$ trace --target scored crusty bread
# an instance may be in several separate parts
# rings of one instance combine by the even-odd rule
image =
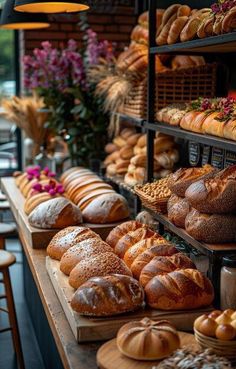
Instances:
[[[142,288],[136,280],[130,276],[124,275],[115,274],[99,277],[95,277],[90,279],[77,289],[72,299],[71,304],[73,310],[82,315],[101,316],[107,316],[120,314],[122,313],[136,310],[144,305],[144,293]]]
[[[116,192],[111,188],[102,188],[104,189],[99,189],[91,191],[91,192],[83,197],[78,203],[78,205],[82,212],[95,198],[96,198],[101,195],[106,194],[112,194]]]
[[[131,266],[131,270],[133,274],[133,276],[137,279],[139,279],[142,270],[154,257],[159,256],[170,256],[175,254],[179,252],[175,247],[166,241],[166,243],[164,244],[155,243],[155,241],[153,241],[153,246],[149,248],[145,251],[139,255],[137,257],[134,261]]]
[[[120,238],[127,234],[128,232],[133,231],[137,229],[142,227],[143,225],[142,223],[132,220],[133,221],[128,221],[121,224],[116,227],[111,231],[107,237],[106,241],[112,248],[116,248],[115,247]]]
[[[57,197],[58,198],[63,196],[58,195],[51,196],[48,192],[42,192],[40,193],[36,193],[31,197],[27,198],[24,205],[24,212],[28,215],[39,205],[46,201],[50,200],[53,198]]]
[[[81,167],[77,166],[78,167],[73,167],[68,169],[61,175],[60,180],[62,183],[71,173],[76,172],[81,172],[79,171],[85,168]]]
[[[236,241],[236,215],[228,214],[204,214],[199,212],[195,209],[192,209],[185,219],[185,228],[188,233],[194,238],[200,241],[207,243],[219,243],[232,242]]]
[[[73,246],[77,243],[90,238],[96,238],[101,240],[100,236],[98,235],[90,229],[85,227],[79,226],[77,226],[72,227],[68,227],[58,232],[52,239],[49,244],[47,248],[47,253],[51,258],[55,259],[60,260],[63,255],[69,248]]]
[[[157,256],[155,257],[142,269],[139,280],[142,286],[145,287],[149,281],[153,278],[158,275],[161,275],[169,273],[178,269],[195,269],[195,266],[191,259],[186,256],[186,255],[182,253],[178,253],[170,256]]]
[[[168,201],[167,207],[168,217],[169,220],[178,227],[183,228],[185,228],[185,221],[186,217],[190,210],[190,206],[188,200],[185,198],[180,197],[174,194],[172,194]]]
[[[113,252],[113,249],[105,242],[98,238],[89,238],[77,243],[66,251],[62,257],[60,263],[60,269],[64,274],[69,275],[72,270],[78,263],[84,259],[106,252]]]
[[[112,189],[112,187],[106,183],[102,182],[100,183],[93,184],[95,183],[93,183],[86,186],[81,190],[74,196],[74,202],[77,204],[88,195],[89,195],[94,191],[101,190],[105,190]]]
[[[79,262],[72,270],[69,276],[69,283],[72,287],[76,289],[88,280],[93,277],[105,276],[112,274],[120,274],[125,275],[132,276],[131,272],[120,258],[112,252],[104,252],[93,257],[87,258]]]
[[[172,272],[165,275],[160,275],[153,278],[151,280],[145,287],[146,300],[149,306],[156,309],[169,310],[194,309],[209,305],[212,303],[214,296],[214,289],[209,279],[196,269],[185,269]]]

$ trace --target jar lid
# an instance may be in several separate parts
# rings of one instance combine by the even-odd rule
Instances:
[[[224,266],[228,266],[231,267],[236,268],[236,255],[231,255],[223,257],[222,261],[222,265]]]

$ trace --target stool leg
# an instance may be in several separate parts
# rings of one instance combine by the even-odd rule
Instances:
[[[20,369],[25,369],[24,362],[23,354],[21,344],[19,332],[16,315],[15,307],[12,290],[10,278],[9,271],[10,270],[6,269],[2,271],[4,280],[6,294],[7,304],[9,315],[9,319],[12,330],[12,334],[13,342],[18,361]]]
[[[5,249],[5,238],[0,237],[0,249],[6,250]]]

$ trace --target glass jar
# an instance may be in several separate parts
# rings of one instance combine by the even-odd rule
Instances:
[[[55,171],[56,168],[55,161],[50,155],[48,155],[47,151],[45,147],[46,146],[42,146],[41,145],[39,154],[35,157],[34,163],[37,165],[39,165],[42,169],[46,167],[48,167],[50,171]]]
[[[223,257],[222,262],[221,275],[221,279],[220,283],[221,285],[220,289],[221,301],[221,310],[230,308],[235,309],[236,309],[236,255],[228,255],[230,256]]]

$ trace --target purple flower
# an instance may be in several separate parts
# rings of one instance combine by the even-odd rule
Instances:
[[[42,192],[42,185],[39,183],[37,183],[33,185],[33,189],[38,192]]]
[[[56,191],[55,190],[51,188],[48,192],[51,196],[52,196],[56,195]]]

